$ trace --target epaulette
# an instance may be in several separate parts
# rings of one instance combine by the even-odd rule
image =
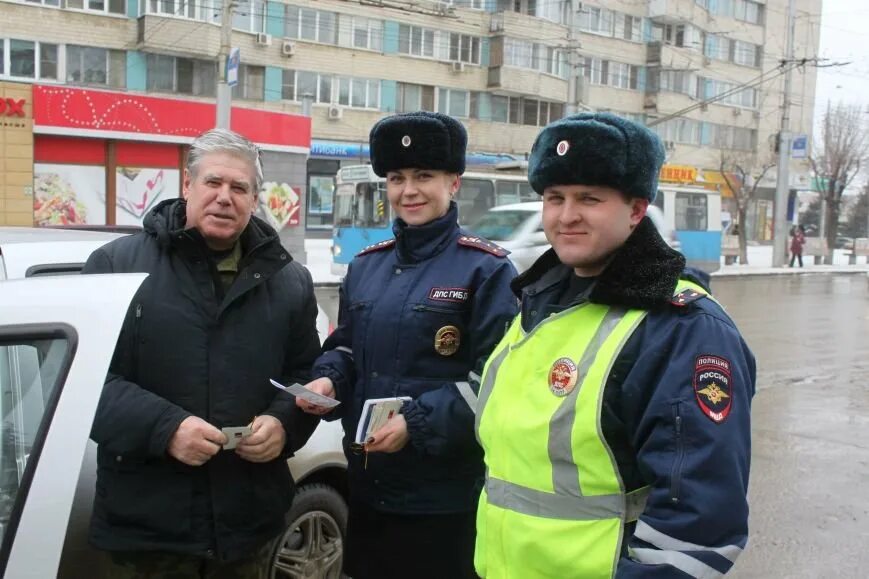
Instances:
[[[357,257],[392,247],[395,243],[395,239],[393,238],[391,239],[385,240],[368,246],[362,249],[357,255]]]
[[[511,252],[485,239],[478,237],[462,235],[458,239],[458,244],[464,246],[474,248],[489,253],[498,257],[505,257]]]
[[[683,307],[700,299],[707,296],[706,294],[697,291],[689,288],[672,295],[671,304],[676,306]]]

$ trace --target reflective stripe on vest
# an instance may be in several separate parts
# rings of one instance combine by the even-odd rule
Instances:
[[[489,578],[581,577],[585,578],[612,577],[620,555],[625,523],[637,520],[644,508],[648,487],[626,494],[614,456],[601,431],[600,418],[604,388],[615,359],[648,312],[584,303],[547,318],[526,334],[518,316],[486,364],[480,389],[476,421],[477,435],[485,451],[487,479],[478,510],[478,532],[475,562],[479,575]],[[680,282],[675,293],[691,288],[706,293],[693,283]]]

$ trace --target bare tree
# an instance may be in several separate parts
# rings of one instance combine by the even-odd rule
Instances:
[[[815,175],[822,184],[821,196],[825,204],[825,236],[828,248],[833,248],[836,241],[842,194],[846,188],[860,172],[869,156],[869,135],[864,117],[864,111],[861,106],[839,103],[831,108],[829,104],[823,119],[820,136],[821,141],[815,147],[814,155],[809,158]],[[825,263],[832,264],[832,251],[825,259]]]
[[[733,195],[737,210],[736,223],[738,224],[739,260],[741,264],[748,264],[747,251],[747,230],[746,226],[747,212],[751,202],[754,198],[762,180],[769,171],[777,165],[772,158],[764,159],[756,152],[722,151],[719,169],[721,175]]]

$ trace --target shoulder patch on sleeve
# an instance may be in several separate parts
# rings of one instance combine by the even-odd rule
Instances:
[[[673,295],[670,303],[675,306],[683,307],[700,299],[707,296],[705,294],[692,289],[686,289]]]
[[[385,240],[368,246],[362,249],[357,255],[357,257],[392,247],[395,243],[395,239],[393,238],[391,239]]]
[[[694,374],[692,382],[696,400],[703,414],[717,424],[724,422],[729,415],[732,408],[734,391],[732,381],[731,362],[720,356],[709,354],[702,354],[696,357]]]
[[[498,257],[505,257],[511,252],[483,238],[474,236],[462,235],[458,239],[458,244],[464,246],[474,248],[489,253]]]

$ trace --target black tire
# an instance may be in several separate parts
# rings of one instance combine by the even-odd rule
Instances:
[[[342,575],[343,554],[348,512],[347,504],[341,495],[333,488],[320,483],[301,486],[297,491],[287,517],[288,527],[277,543],[272,558],[270,573],[271,579],[341,579]]]

